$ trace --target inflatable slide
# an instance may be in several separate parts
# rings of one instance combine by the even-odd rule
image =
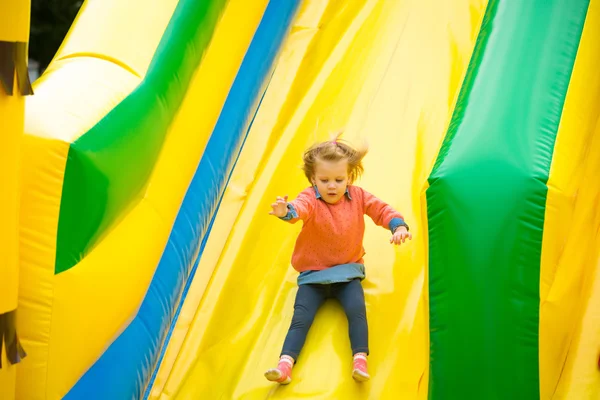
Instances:
[[[453,0],[349,0],[87,0],[48,69],[30,88],[25,74],[29,4],[11,0],[0,4],[0,12],[12,23],[0,25],[0,300],[0,398],[5,399],[547,399],[596,399],[600,397],[600,100],[600,0]],[[267,214],[275,195],[295,195],[308,185],[299,167],[304,148],[342,128],[348,141],[370,145],[360,185],[403,212],[415,239],[397,248],[389,244],[389,232],[367,223],[365,289],[370,336],[369,383],[353,382],[347,325],[341,306],[331,301],[319,311],[289,386],[268,383],[262,372],[275,365],[291,319],[297,284],[289,259],[301,224],[287,225]]]

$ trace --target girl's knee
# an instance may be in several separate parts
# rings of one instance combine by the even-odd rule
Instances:
[[[347,316],[349,320],[356,319],[362,320],[366,320],[366,308],[364,302],[356,302],[347,306],[345,310]]]
[[[308,328],[312,323],[315,317],[315,313],[311,310],[304,307],[295,307],[294,314],[292,318],[292,327],[297,329],[302,328]]]
[[[312,321],[305,320],[300,318],[294,318],[291,323],[290,329],[293,330],[300,330],[309,329],[309,328],[312,323]]]

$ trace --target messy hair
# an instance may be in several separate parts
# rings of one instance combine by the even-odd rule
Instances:
[[[304,162],[302,168],[307,179],[312,183],[311,178],[314,177],[316,161],[330,161],[334,162],[347,159],[348,163],[348,168],[349,182],[353,183],[361,176],[364,171],[362,161],[368,150],[365,144],[364,148],[357,149],[348,144],[345,140],[339,139],[343,132],[339,132],[332,140],[316,143],[306,150],[303,157]]]

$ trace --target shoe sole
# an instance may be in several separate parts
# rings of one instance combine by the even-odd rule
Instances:
[[[267,379],[267,380],[280,383],[280,384],[285,385],[289,384],[291,381],[291,377],[288,376],[285,380],[281,381],[279,380],[282,378],[281,373],[278,369],[270,369],[264,374]]]
[[[367,374],[357,369],[354,369],[352,375],[353,379],[358,382],[365,382],[369,380],[370,380],[370,376]]]

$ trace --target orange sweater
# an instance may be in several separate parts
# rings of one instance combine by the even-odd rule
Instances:
[[[377,225],[395,230],[399,226],[406,225],[401,214],[384,202],[358,186],[348,186],[346,193],[336,204],[330,204],[321,199],[315,188],[310,187],[301,192],[296,199],[288,203],[289,214],[281,219],[294,223],[302,219],[303,227],[297,239],[292,258],[292,266],[298,271],[321,270],[343,264],[358,263],[363,264],[363,257],[365,253],[363,246],[363,240],[365,225],[363,214],[367,214]]]

